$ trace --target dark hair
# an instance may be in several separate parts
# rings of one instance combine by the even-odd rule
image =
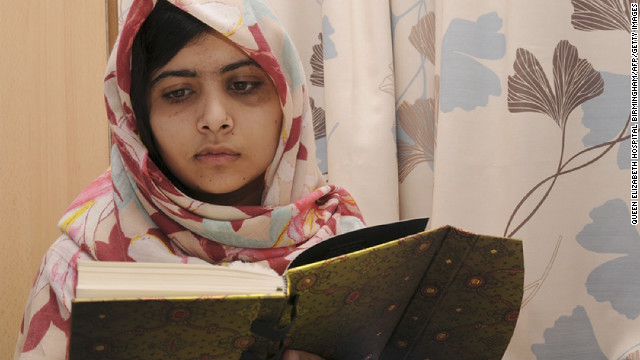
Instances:
[[[154,137],[151,130],[150,119],[149,98],[151,75],[154,71],[165,65],[188,43],[202,34],[211,30],[208,26],[196,18],[164,0],[158,0],[157,4],[143,23],[132,44],[131,55],[131,82],[130,95],[132,106],[136,119],[136,125],[142,141],[148,150],[150,157],[165,175],[180,188],[180,184],[167,167],[161,157]]]

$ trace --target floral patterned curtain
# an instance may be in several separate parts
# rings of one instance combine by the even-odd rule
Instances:
[[[452,224],[472,231],[523,238],[525,246],[526,288],[519,322],[505,359],[640,359],[640,234],[633,222],[632,187],[638,164],[632,165],[631,64],[632,6],[630,0],[349,0],[270,0],[283,20],[289,27],[310,75],[310,87],[318,129],[318,152],[330,180],[346,186],[359,201],[369,224],[430,215],[433,226]]]
[[[305,64],[314,117],[318,159],[329,180],[347,187],[359,202],[369,225],[429,215],[432,227],[448,223],[474,232],[523,238],[526,270],[523,309],[505,359],[640,359],[640,235],[637,224],[637,93],[633,108],[632,86],[637,91],[637,61],[633,68],[633,38],[637,39],[637,3],[629,0],[269,0],[287,28]],[[120,0],[123,12],[131,0]]]

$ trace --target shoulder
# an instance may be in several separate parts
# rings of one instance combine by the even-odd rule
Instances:
[[[70,325],[70,312],[71,302],[75,293],[75,287],[77,280],[76,269],[78,260],[90,258],[69,236],[63,234],[54,242],[43,257],[37,276],[27,300],[23,320],[23,326],[19,335],[15,355],[16,359],[35,359],[39,358],[54,359],[65,359],[66,346]]]

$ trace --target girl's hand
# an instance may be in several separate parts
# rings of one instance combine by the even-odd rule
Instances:
[[[308,353],[300,351],[293,350],[289,350],[284,353],[282,360],[323,360],[321,357]]]

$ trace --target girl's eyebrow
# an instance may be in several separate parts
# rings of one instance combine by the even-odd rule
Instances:
[[[190,78],[198,76],[196,72],[191,70],[168,70],[162,72],[152,79],[150,83],[150,87],[153,87],[156,83],[165,78],[174,76],[177,77],[188,77]],[[220,70],[220,74],[232,71],[245,66],[254,66],[260,68],[259,64],[252,59],[245,59],[247,60],[242,60],[223,66]]]
[[[258,63],[254,60],[250,58],[248,59],[242,60],[223,66],[220,71],[221,74],[232,71],[241,67],[246,66],[253,66],[257,67],[261,69],[261,68]]]
[[[164,71],[150,81],[150,87],[153,87],[156,83],[165,78],[174,76],[177,77],[196,77],[197,73],[195,71],[187,70],[167,70],[169,71]]]

